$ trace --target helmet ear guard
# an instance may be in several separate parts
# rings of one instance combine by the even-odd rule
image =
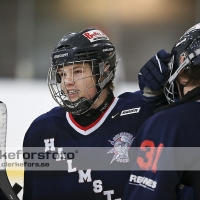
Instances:
[[[106,61],[99,63],[99,67],[100,77],[98,83],[99,87],[102,89],[110,82],[114,79],[115,71],[116,63],[117,65],[116,59],[116,55],[114,54],[112,54],[108,61]]]
[[[90,28],[82,31],[78,33],[71,33],[64,35],[62,39],[61,39],[51,55],[51,66],[48,73],[48,85],[53,98],[60,106],[65,108],[69,112],[73,114],[78,115],[82,114],[88,111],[92,107],[99,97],[105,87],[114,79],[115,75],[116,61],[116,57],[115,48],[106,35],[99,30],[94,29]],[[69,65],[73,66],[78,63],[81,64],[84,69],[85,63],[89,63],[91,67],[92,74],[91,75],[95,81],[93,86],[96,87],[96,94],[89,99],[81,97],[73,103],[64,92],[61,87],[62,79],[60,73],[58,73],[58,69],[65,66]],[[85,88],[86,92],[89,88]],[[81,78],[84,80],[84,77]]]

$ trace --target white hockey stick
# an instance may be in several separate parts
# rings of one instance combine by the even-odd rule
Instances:
[[[3,192],[8,199],[9,200],[19,200],[19,199],[16,194],[15,194],[9,181],[7,176],[6,169],[6,158],[7,157],[1,156],[6,154],[6,142],[7,124],[7,112],[6,105],[0,101],[0,149],[1,153],[0,162],[0,187]]]

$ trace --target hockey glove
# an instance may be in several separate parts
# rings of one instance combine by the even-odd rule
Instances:
[[[138,75],[139,86],[141,91],[143,91],[143,96],[148,97],[154,97],[163,93],[163,86],[164,84],[167,80],[169,72],[168,64],[169,60],[170,62],[171,54],[167,53],[163,48],[162,50],[158,51],[158,53],[151,58],[141,69]]]

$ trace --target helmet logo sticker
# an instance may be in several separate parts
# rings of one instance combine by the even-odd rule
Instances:
[[[89,31],[88,31],[84,33],[83,32],[83,36],[85,36],[90,42],[94,42],[100,40],[109,40],[109,39],[102,31],[98,30],[91,30]]]
[[[107,52],[114,51],[114,48],[107,48],[102,50],[104,51],[102,52]]]
[[[139,113],[141,107],[137,107],[139,108],[134,108],[126,110],[124,110],[122,111],[120,116],[131,114],[135,113]]]
[[[63,57],[68,56],[68,53],[66,53],[64,54],[55,55],[54,58],[54,59]]]
[[[110,165],[113,161],[117,160],[116,161],[121,163],[125,163],[129,162],[129,157],[128,152],[130,147],[132,143],[134,138],[132,134],[125,132],[121,132],[113,137],[113,141],[108,140],[113,146],[113,148],[108,151],[107,154],[112,153],[114,153],[114,155],[112,159]]]

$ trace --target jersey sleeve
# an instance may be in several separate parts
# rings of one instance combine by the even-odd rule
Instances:
[[[24,183],[23,196],[23,200],[31,200],[32,198],[32,191],[33,175],[34,172],[33,171],[29,171],[25,169],[24,174]]]

